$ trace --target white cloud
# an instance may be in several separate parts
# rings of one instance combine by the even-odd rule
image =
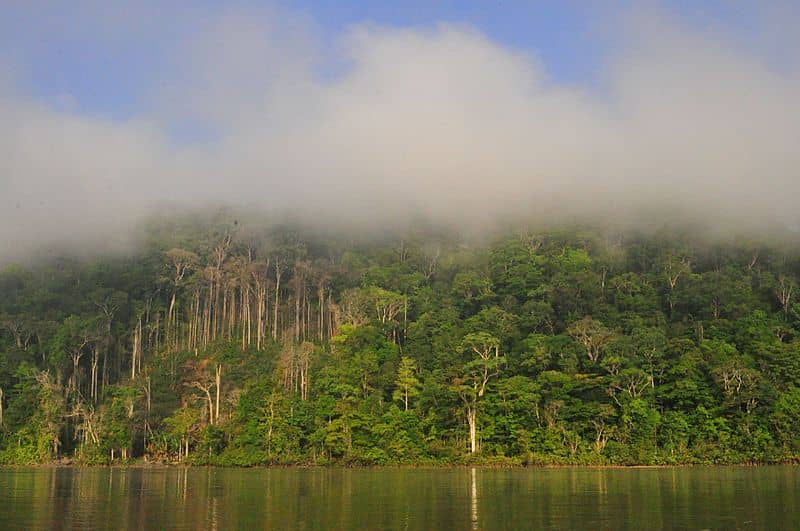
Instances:
[[[608,60],[601,89],[558,85],[531,56],[493,43],[475,29],[445,24],[424,30],[357,27],[341,38],[338,59],[345,66],[333,75],[320,75],[322,51],[315,42],[313,24],[303,17],[284,13],[227,11],[219,16],[204,15],[189,43],[170,50],[174,72],[160,80],[151,108],[127,123],[53,109],[0,88],[0,254],[58,239],[75,240],[119,233],[164,199],[190,204],[221,200],[343,218],[356,222],[396,219],[417,211],[436,219],[476,224],[517,212],[536,216],[584,213],[623,215],[644,207],[687,207],[714,219],[722,216],[746,221],[775,216],[793,224],[800,221],[794,205],[800,188],[800,84],[796,69],[775,70],[764,57],[744,51],[719,34],[690,32],[652,15],[629,20],[621,51]],[[212,140],[194,143],[169,138],[175,124],[194,122],[213,130]]]

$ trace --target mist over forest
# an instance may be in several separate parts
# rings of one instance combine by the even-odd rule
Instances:
[[[0,463],[52,462],[89,464],[147,462],[252,466],[264,464],[653,464],[795,462],[800,438],[794,420],[800,410],[800,308],[796,292],[800,278],[800,245],[790,239],[704,236],[698,230],[665,227],[644,231],[576,224],[534,228],[519,225],[471,236],[451,227],[421,223],[366,234],[266,219],[223,209],[212,214],[166,215],[145,224],[128,252],[55,253],[23,266],[6,266],[0,274]]]
[[[123,55],[136,43],[148,42],[147,86],[132,88],[126,112],[92,112],[67,92],[43,97],[29,87],[37,74],[28,57],[0,53],[0,116],[0,256],[22,256],[54,241],[75,246],[125,240],[135,226],[164,208],[194,208],[215,203],[291,213],[323,227],[336,221],[352,229],[399,223],[415,217],[477,230],[509,217],[551,223],[577,216],[638,225],[644,219],[672,223],[687,216],[717,228],[796,227],[800,128],[800,83],[795,56],[774,51],[793,49],[797,12],[782,4],[759,11],[750,24],[769,29],[769,40],[755,42],[722,27],[699,27],[656,7],[606,12],[592,37],[608,49],[588,82],[578,83],[553,76],[536,52],[497,42],[468,24],[442,23],[422,28],[401,28],[362,23],[325,38],[316,20],[301,11],[236,5],[226,8],[167,9],[154,17],[155,4],[144,2],[134,7],[23,8],[3,22],[10,36],[15,23],[60,35],[64,48],[85,42]]]
[[[658,6],[600,10],[593,36],[602,52],[580,81],[553,66],[553,58],[461,21],[402,26],[363,22],[332,32],[306,11],[236,3],[229,7],[93,4],[65,8],[34,2],[17,5],[0,27],[0,464],[145,462],[250,466],[278,464],[590,464],[594,465],[774,463],[800,461],[800,218],[796,204],[800,191],[800,86],[796,8],[779,2],[748,19],[748,33],[685,19]],[[102,70],[83,85],[56,67],[78,51],[98,50]],[[67,78],[63,92],[52,68]],[[54,63],[51,48],[65,50]]]

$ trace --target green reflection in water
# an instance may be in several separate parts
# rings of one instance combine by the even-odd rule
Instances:
[[[800,527],[798,468],[790,466],[758,467],[647,469],[263,469],[24,468],[0,469],[0,525],[4,529],[467,529],[791,529]]]

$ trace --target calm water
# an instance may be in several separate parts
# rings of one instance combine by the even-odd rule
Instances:
[[[0,469],[0,529],[476,529],[800,529],[800,474],[795,466],[751,468],[604,469],[532,469],[528,470],[468,469],[433,470],[399,469],[74,469],[70,468]]]

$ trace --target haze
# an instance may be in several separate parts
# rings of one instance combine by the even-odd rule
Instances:
[[[0,34],[15,24],[31,24],[31,31],[61,31],[78,51],[83,46],[143,46],[160,59],[149,86],[135,94],[135,105],[119,113],[88,110],[69,96],[44,95],[30,83],[28,56],[15,56],[13,39],[5,38],[0,47],[0,256],[14,256],[55,241],[81,243],[124,236],[135,224],[165,204],[182,206],[221,203],[297,213],[319,222],[334,218],[358,225],[387,223],[418,214],[435,221],[480,226],[508,214],[551,220],[573,214],[624,217],[656,209],[666,216],[698,215],[710,223],[752,224],[766,220],[794,227],[800,220],[796,199],[800,190],[800,72],[796,58],[798,11],[790,7],[766,13],[754,6],[753,27],[745,38],[726,26],[692,24],[662,8],[599,10],[595,19],[596,37],[603,50],[592,79],[572,80],[551,74],[534,49],[519,49],[491,38],[478,26],[445,20],[409,27],[359,23],[327,36],[312,12],[259,7],[172,9],[153,22],[157,4],[98,11],[98,4],[68,13],[37,2],[10,10],[15,14],[0,25]],[[180,38],[167,38],[179,18]]]

